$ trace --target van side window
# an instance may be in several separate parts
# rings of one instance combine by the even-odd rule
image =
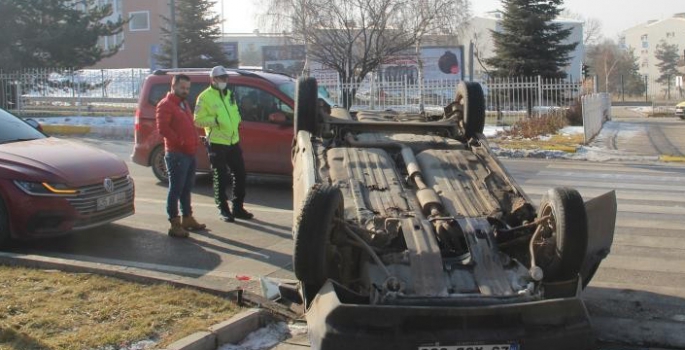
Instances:
[[[156,84],[152,86],[149,92],[148,97],[148,103],[151,105],[156,107],[159,102],[165,97],[167,93],[171,90],[170,83],[168,84]],[[197,96],[209,86],[208,83],[191,83],[191,87],[190,94],[188,100],[191,110],[194,110],[195,104],[196,104]]]

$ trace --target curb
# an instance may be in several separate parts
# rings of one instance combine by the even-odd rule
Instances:
[[[59,135],[95,135],[106,136],[129,137],[134,137],[134,128],[130,125],[118,125],[114,126],[102,125],[96,125],[92,126],[86,125],[72,125],[50,124],[42,124],[41,127],[45,133]]]
[[[265,311],[258,309],[251,309],[238,314],[226,321],[212,326],[206,331],[198,332],[171,344],[165,350],[215,350],[220,346],[227,344],[235,344],[246,338],[249,334],[261,328],[274,321],[274,318]]]
[[[499,149],[513,151],[559,151],[572,154],[577,153],[578,147],[574,146],[552,145],[542,145],[539,147],[532,148],[522,147],[512,147],[509,145],[500,143],[496,145]]]
[[[685,156],[680,156],[664,155],[660,155],[659,157],[659,161],[665,162],[676,163],[685,163]]]

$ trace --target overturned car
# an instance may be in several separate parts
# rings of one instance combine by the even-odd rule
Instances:
[[[311,344],[314,349],[378,349],[447,350],[592,349],[594,340],[587,312],[579,296],[612,246],[616,212],[616,196],[613,191],[586,203],[575,189],[551,188],[536,208],[489,148],[484,136],[485,112],[483,92],[478,83],[459,83],[455,100],[438,115],[385,112],[359,112],[353,115],[343,109],[331,108],[317,98],[317,83],[312,77],[298,80],[295,120],[296,138],[293,149],[294,180],[294,270],[306,305]]]

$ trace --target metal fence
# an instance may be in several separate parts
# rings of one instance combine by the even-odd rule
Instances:
[[[582,82],[558,79],[544,79],[540,77],[530,78],[493,78],[480,82],[486,98],[486,106],[489,124],[511,124],[522,118],[535,115],[563,113],[584,94],[591,91],[592,84],[583,84]],[[348,95],[344,91],[356,90],[356,95],[348,104],[352,110],[370,109],[375,110],[384,110],[388,109],[418,111],[422,102],[427,110],[441,108],[452,102],[455,98],[457,85],[456,81],[425,81],[422,87],[418,83],[409,81],[389,82],[374,79],[360,84],[340,84],[330,80],[324,80],[320,84],[334,101],[340,105],[346,105],[345,100]]]
[[[149,73],[149,69],[88,69],[80,70],[54,68],[50,69],[27,69],[19,71],[5,72],[0,70],[0,108],[6,109],[20,115],[42,116],[47,115],[116,115],[120,114],[131,115],[135,109],[141,87],[145,78]]]

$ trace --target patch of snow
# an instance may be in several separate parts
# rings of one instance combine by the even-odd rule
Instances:
[[[627,162],[644,162],[659,161],[659,156],[652,156],[638,155],[628,152],[616,150],[611,150],[600,147],[590,146],[583,146],[578,149],[576,153],[572,154],[569,154],[564,158],[578,160],[585,160],[595,162],[620,161]]]
[[[38,118],[34,119],[44,125],[72,125],[103,126],[134,126],[134,117],[113,117],[109,116],[95,117],[69,116],[67,117],[60,117]]]
[[[250,334],[239,344],[226,344],[219,347],[218,350],[268,350],[284,340],[288,339],[301,334],[306,334],[307,330],[306,325],[294,324],[289,325],[283,322],[273,323]]]
[[[489,137],[493,137],[500,133],[505,131],[505,127],[498,126],[486,125],[483,132],[484,136]]]
[[[550,159],[561,159],[567,157],[568,153],[562,151],[550,150],[542,150],[538,149],[530,150],[513,149],[499,148],[492,148],[495,155],[499,157],[512,158],[527,158]]]
[[[542,135],[544,136],[540,136],[539,135],[538,140],[543,141],[548,141],[552,139],[552,136],[550,135]]]
[[[103,347],[97,349],[99,350],[140,350],[153,349],[157,344],[157,342],[152,340],[144,340],[129,344],[131,345],[115,346],[110,345]]]
[[[565,135],[575,135],[584,134],[584,127],[582,126],[567,126],[558,131],[558,134]]]

